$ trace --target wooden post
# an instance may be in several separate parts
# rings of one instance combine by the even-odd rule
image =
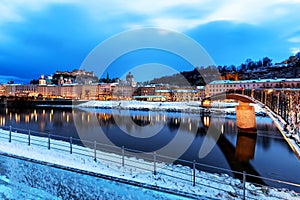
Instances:
[[[122,166],[123,168],[125,163],[124,162],[124,155],[125,157],[124,153],[125,154],[124,150],[124,146],[122,146]]]
[[[155,176],[157,174],[156,169],[156,152],[153,153],[154,161],[154,171],[153,172]]]
[[[31,133],[29,128],[28,133],[28,146],[30,146],[30,137]]]
[[[98,142],[94,141],[94,160],[96,163],[97,160],[97,158],[96,155],[97,157],[96,153],[97,147],[97,143]]]
[[[12,128],[13,127],[9,126],[10,130],[9,128],[9,143],[11,143],[11,136]]]
[[[49,133],[48,135],[48,150],[50,150],[50,137],[51,137]]]
[[[72,137],[70,137],[70,154],[72,154]]]
[[[196,174],[195,176],[196,172],[196,163],[194,159],[193,162],[193,186],[197,185],[196,184]]]

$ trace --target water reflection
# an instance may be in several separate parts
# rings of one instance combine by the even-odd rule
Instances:
[[[249,161],[254,159],[255,150],[257,134],[255,133],[247,133],[239,132],[237,136],[236,148],[235,153],[235,157],[236,161],[241,162],[249,162]]]

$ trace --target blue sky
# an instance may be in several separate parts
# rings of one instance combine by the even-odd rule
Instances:
[[[166,0],[152,1],[134,0],[128,1],[116,0],[104,1],[92,0],[88,1],[74,0],[0,0],[0,73],[2,82],[12,79],[21,82],[35,78],[42,74],[50,74],[56,71],[71,70],[75,68],[80,68],[81,64],[92,49],[105,40],[118,33],[138,28],[155,27],[170,29],[185,34],[198,42],[204,48],[214,61],[215,65],[239,65],[248,58],[255,60],[268,56],[275,62],[279,62],[288,57],[300,51],[300,0],[246,0],[242,1],[230,0]],[[111,77],[124,75],[125,71],[130,71],[137,63],[136,58],[138,58],[140,66],[144,63],[148,68],[147,62],[154,62],[175,68],[174,59],[167,55],[158,56],[157,60],[142,59],[141,57],[135,57],[131,55],[127,58],[121,58],[114,63],[120,65],[120,71],[116,68],[109,72]],[[190,66],[179,62],[181,66],[174,70],[183,70]],[[160,75],[158,71],[156,77]]]

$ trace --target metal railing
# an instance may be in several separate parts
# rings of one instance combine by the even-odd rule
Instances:
[[[180,159],[176,159],[166,156],[157,154],[156,152],[145,152],[124,147],[125,146],[119,147],[101,143],[94,141],[82,140],[71,137],[66,137],[47,133],[43,133],[24,129],[2,126],[0,133],[0,140],[8,141],[10,143],[17,142],[25,144],[29,146],[38,146],[50,150],[56,150],[75,155],[87,157],[92,159],[96,162],[104,162],[121,167],[133,168],[133,169],[151,173],[182,181],[193,186],[199,186],[225,192],[234,197],[238,197],[242,199],[260,199],[262,194],[279,199],[288,199],[285,197],[268,192],[271,190],[278,191],[275,188],[261,184],[247,181],[250,177],[262,180],[262,182],[267,182],[282,185],[288,187],[293,187],[300,191],[300,184],[248,174],[245,171],[241,172],[200,163],[197,163],[195,160],[191,161]],[[197,169],[204,168],[222,172],[220,176],[229,176],[225,174],[235,174],[240,175],[241,179],[216,178],[216,174],[206,173]],[[172,165],[164,165],[162,160],[176,160],[176,162],[185,163],[180,167],[174,164]],[[289,191],[295,196],[300,197],[300,193]],[[220,184],[228,186],[229,187],[219,187]],[[137,153],[143,153],[138,156]]]

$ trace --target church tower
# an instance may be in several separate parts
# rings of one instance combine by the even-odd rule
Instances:
[[[134,77],[131,73],[132,72],[129,72],[126,77],[126,83],[131,86],[134,87],[135,86]]]

